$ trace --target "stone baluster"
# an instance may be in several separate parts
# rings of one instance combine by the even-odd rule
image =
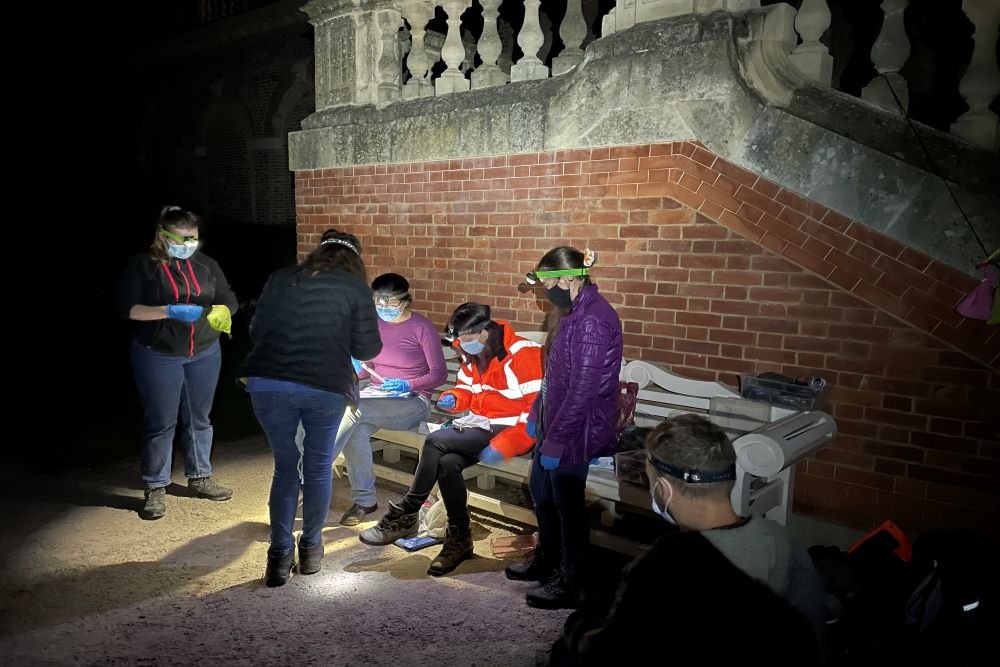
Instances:
[[[403,0],[401,7],[402,15],[410,25],[411,39],[411,45],[407,63],[411,79],[403,86],[402,95],[403,99],[411,99],[433,95],[433,88],[430,78],[430,68],[432,64],[429,60],[425,43],[426,27],[434,14],[434,5],[432,0]]]
[[[540,0],[524,0],[524,20],[518,35],[517,43],[521,48],[523,56],[511,69],[511,82],[546,78],[550,75],[548,68],[541,61],[537,55],[543,43],[543,37],[539,21],[539,12]]]
[[[862,91],[861,97],[870,103],[895,113],[901,113],[895,97],[899,97],[904,113],[908,106],[908,84],[899,71],[905,63],[910,53],[910,46],[904,24],[904,11],[910,0],[884,0],[881,4],[884,16],[881,30],[873,45],[871,52],[872,62],[878,74]]]
[[[497,26],[498,10],[502,0],[481,0],[483,9],[484,28],[478,46],[478,51],[483,63],[472,73],[471,84],[472,88],[476,89],[504,85],[507,81],[507,76],[496,63],[502,51],[502,45]]]
[[[379,10],[374,13],[374,32],[375,62],[373,70],[375,90],[375,104],[383,104],[400,99],[402,71],[402,58],[399,40],[399,29],[402,23],[402,17],[397,8]]]
[[[465,50],[461,35],[461,16],[471,4],[471,0],[439,0],[439,6],[446,12],[448,28],[442,54],[447,68],[435,82],[435,95],[466,91],[470,89],[470,83],[459,68],[465,57]]]
[[[832,67],[833,61],[827,46],[820,41],[831,22],[831,13],[825,0],[803,0],[796,16],[794,24],[796,32],[801,36],[802,42],[790,53],[790,58],[799,70],[812,80],[829,87],[832,80]]]
[[[553,61],[552,65],[553,75],[563,74],[571,70],[583,60],[583,52],[581,45],[587,34],[587,27],[583,14],[581,0],[567,0],[567,9],[559,29],[559,35],[565,46],[564,50]]]
[[[974,26],[973,38],[974,48],[968,68],[960,82],[959,89],[969,107],[968,111],[962,114],[951,127],[952,133],[972,143],[993,151],[1000,151],[1000,131],[997,114],[989,109],[989,105],[1000,90],[1000,79],[995,52],[1000,20],[1000,4],[995,0],[963,0],[963,10]]]

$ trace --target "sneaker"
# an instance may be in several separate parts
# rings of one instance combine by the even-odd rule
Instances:
[[[301,544],[301,538],[300,536],[298,547],[298,565],[297,570],[300,574],[307,575],[319,572],[322,568],[322,561],[324,554],[324,547],[322,542],[311,547],[303,547]]]
[[[278,587],[284,585],[288,581],[292,569],[294,565],[294,554],[295,550],[291,549],[288,553],[281,556],[276,556],[268,555],[265,576],[265,583],[267,587]]]
[[[355,526],[362,522],[367,515],[377,511],[378,507],[377,503],[369,507],[363,506],[355,502],[342,516],[340,520],[340,524],[346,526]]]
[[[545,609],[576,609],[579,605],[579,594],[577,590],[568,586],[560,574],[556,574],[541,587],[530,590],[526,593],[526,602],[528,606]]]
[[[374,527],[367,529],[359,534],[360,541],[368,545],[379,546],[391,544],[397,539],[415,536],[418,530],[418,510],[407,514],[401,506],[390,502],[389,510]]]
[[[220,485],[211,477],[202,477],[198,478],[189,478],[188,483],[189,493],[196,497],[217,501],[222,501],[230,499],[233,494],[232,490]]]
[[[145,503],[140,513],[140,517],[145,520],[154,520],[162,518],[165,514],[166,508],[166,491],[165,487],[159,487],[145,490]]]
[[[530,560],[512,564],[506,567],[504,571],[507,578],[516,581],[524,581],[545,582],[552,578],[557,572],[556,568],[552,566],[545,560],[537,554]]]
[[[445,542],[441,551],[431,564],[427,572],[433,576],[440,576],[455,570],[461,562],[473,557],[473,545],[470,528],[448,525]]]

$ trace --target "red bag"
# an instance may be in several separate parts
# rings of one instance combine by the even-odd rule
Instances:
[[[634,419],[636,408],[637,396],[639,388],[637,382],[629,382],[619,381],[617,400],[618,415],[616,425],[616,435],[620,435],[624,431],[626,427],[634,423]]]

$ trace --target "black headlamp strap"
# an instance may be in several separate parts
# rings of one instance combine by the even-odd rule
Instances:
[[[691,484],[706,483],[712,483],[736,480],[736,468],[734,463],[722,471],[706,471],[691,469],[684,469],[673,466],[659,460],[647,452],[647,459],[658,471]]]

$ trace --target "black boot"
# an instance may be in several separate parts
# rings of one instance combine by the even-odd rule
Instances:
[[[267,558],[267,564],[265,574],[265,584],[269,587],[276,587],[284,585],[288,581],[291,570],[294,564],[294,554],[295,550],[291,549],[287,554],[280,556],[273,556],[269,554]]]
[[[469,527],[462,527],[450,524],[447,529],[445,542],[441,551],[428,568],[428,575],[439,576],[452,572],[462,561],[473,557],[473,544]]]
[[[415,536],[418,530],[418,523],[419,509],[412,512],[407,512],[399,505],[390,502],[388,511],[375,526],[359,533],[360,542],[370,545],[379,546],[391,544],[397,539]]]
[[[532,559],[527,561],[511,564],[505,568],[505,574],[508,579],[519,581],[526,581],[545,582],[552,578],[557,572],[556,567],[552,565],[552,561],[544,556],[540,551],[536,551]]]
[[[165,514],[166,507],[166,503],[165,499],[166,491],[165,487],[159,487],[145,490],[145,503],[140,513],[140,517],[145,520],[154,520],[162,518]]]
[[[577,589],[566,582],[562,574],[556,574],[542,586],[528,591],[526,595],[526,603],[532,607],[546,609],[573,609],[579,607],[579,593]]]
[[[303,547],[301,543],[301,537],[299,537],[298,552],[299,560],[297,570],[300,574],[307,575],[316,573],[320,571],[322,567],[322,561],[324,553],[324,547],[322,542],[311,547]]]

